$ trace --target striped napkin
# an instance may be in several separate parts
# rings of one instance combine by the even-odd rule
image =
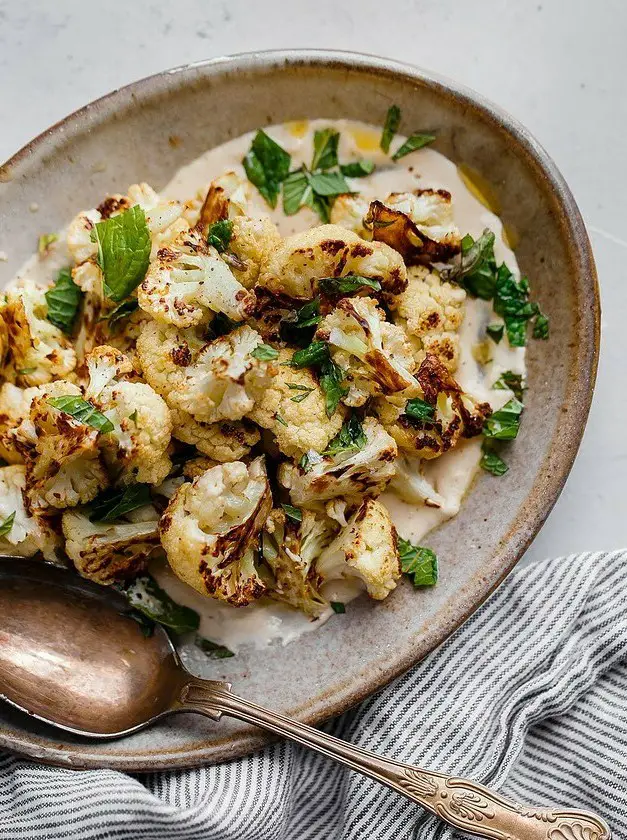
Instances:
[[[627,552],[582,554],[518,569],[460,630],[416,668],[354,710],[326,726],[327,732],[399,760],[478,779],[516,800],[533,805],[559,805],[592,809],[610,822],[615,838],[627,838]],[[80,840],[288,840],[388,840],[452,838],[458,835],[415,805],[379,785],[285,742],[242,760],[200,769],[134,777],[113,771],[73,771],[43,767],[8,755],[0,755],[0,840],[76,838]]]

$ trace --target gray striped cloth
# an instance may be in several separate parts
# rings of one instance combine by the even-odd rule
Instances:
[[[592,809],[609,820],[616,838],[627,838],[627,551],[578,555],[523,568],[512,575],[464,627],[422,663],[386,689],[325,728],[340,737],[395,759],[478,779],[518,801],[534,805],[556,804]],[[0,840],[76,838],[83,840],[298,840],[389,840],[451,838],[457,835],[413,804],[379,785],[289,744],[280,743],[242,760],[207,768],[135,777],[112,771],[71,771],[44,767],[6,755],[0,756]]]

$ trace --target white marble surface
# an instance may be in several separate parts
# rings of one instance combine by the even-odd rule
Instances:
[[[339,48],[386,55],[439,71],[476,89],[516,115],[532,131],[557,162],[573,189],[589,228],[598,264],[604,310],[602,356],[594,405],[582,449],[565,490],[528,555],[529,559],[587,549],[620,547],[627,543],[627,518],[622,495],[627,458],[627,426],[624,394],[627,351],[627,237],[621,226],[627,223],[627,170],[624,139],[627,128],[627,98],[623,90],[627,67],[624,38],[627,27],[627,4],[619,0],[598,0],[592,6],[583,0],[475,0],[473,4],[459,0],[397,0],[393,4],[362,0],[290,0],[177,0],[171,4],[147,0],[111,0],[102,5],[79,0],[0,0],[0,159],[5,159],[33,136],[74,109],[120,85],[165,68],[228,53],[273,48],[302,47]]]

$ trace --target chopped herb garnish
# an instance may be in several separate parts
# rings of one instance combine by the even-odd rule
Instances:
[[[327,449],[323,454],[326,455],[336,455],[342,453],[359,451],[365,447],[367,443],[367,439],[362,424],[354,413],[343,425],[340,431],[330,442]]]
[[[119,326],[120,322],[135,312],[138,308],[138,302],[136,298],[130,298],[121,302],[107,317],[109,328],[113,331]]]
[[[494,384],[492,388],[499,390],[511,390],[516,398],[521,402],[523,401],[523,393],[525,389],[523,382],[523,378],[521,374],[516,374],[511,371],[505,371]]]
[[[375,165],[372,161],[364,160],[360,160],[340,165],[340,172],[346,177],[356,178],[369,176],[374,171]]]
[[[400,537],[397,544],[402,571],[410,577],[415,587],[436,585],[438,576],[438,563],[436,554],[430,549],[422,546],[415,546],[410,542]]]
[[[455,280],[473,296],[486,300],[492,300],[495,291],[497,266],[494,254],[495,235],[489,229],[485,229],[481,235],[476,241],[469,235],[464,236],[461,243],[461,253],[457,263],[450,269],[442,273],[446,279]]]
[[[288,424],[285,420],[279,413],[275,413],[275,419],[282,425],[286,427],[288,426]]]
[[[318,280],[318,285],[321,291],[328,295],[351,294],[366,287],[378,291],[382,288],[380,281],[373,279],[349,274],[342,277],[332,277],[322,278]]]
[[[302,392],[289,399],[296,403],[301,403],[313,392],[314,388],[309,388],[305,386],[297,386],[287,385],[291,389],[297,389]]]
[[[185,606],[176,603],[157,583],[150,575],[142,575],[129,584],[122,592],[131,606],[152,620],[170,629],[177,634],[181,634],[197,630],[200,623],[200,617],[197,612]]]
[[[335,197],[322,196],[313,191],[306,197],[305,204],[310,207],[310,209],[316,213],[324,224],[328,224],[330,221],[330,214],[334,198]]]
[[[405,415],[411,419],[423,423],[432,421],[435,414],[435,407],[420,398],[412,398],[407,401],[405,408]]]
[[[227,250],[231,239],[233,227],[233,221],[226,219],[215,221],[210,225],[207,232],[207,241],[208,245],[214,247],[220,254]]]
[[[322,390],[325,395],[325,405],[327,416],[331,417],[337,409],[339,403],[342,398],[348,394],[349,389],[342,384],[344,379],[344,372],[342,368],[329,359],[321,364],[320,369],[320,385]]]
[[[261,361],[269,361],[277,359],[279,355],[278,350],[269,345],[263,343],[256,346],[251,353],[251,356]]]
[[[45,294],[47,305],[47,320],[67,334],[71,334],[81,304],[83,293],[78,285],[74,282],[70,269],[61,269],[53,286]]]
[[[397,105],[393,105],[388,108],[380,142],[380,147],[387,155],[392,140],[398,131],[401,120],[401,113],[400,109]]]
[[[436,136],[431,134],[416,132],[411,135],[392,156],[392,160],[397,161],[408,154],[424,147],[435,141]]]
[[[107,433],[113,431],[114,427],[112,422],[103,414],[96,409],[92,404],[81,397],[68,395],[55,398],[51,398],[47,400],[48,404],[61,411],[72,416],[80,422],[91,426],[102,433]]]
[[[320,307],[320,300],[314,299],[300,308],[295,313],[291,312],[282,319],[279,326],[279,332],[282,339],[287,343],[295,344],[301,347],[305,347],[310,344],[317,325],[321,322]]]
[[[150,486],[146,484],[133,484],[121,491],[109,490],[101,492],[91,505],[90,522],[109,522],[114,521],[134,510],[147,505],[151,503]]]
[[[290,155],[277,143],[262,130],[258,130],[252,142],[251,148],[243,160],[243,164],[248,178],[256,187],[271,207],[275,208],[281,184],[288,176],[291,159]]]
[[[316,130],[314,134],[314,152],[311,166],[311,170],[324,170],[332,168],[338,165],[338,145],[340,136],[339,132],[332,128],[327,128],[322,130]]]
[[[58,240],[58,235],[53,233],[48,234],[43,234],[39,236],[38,243],[38,253],[43,254],[47,251],[52,244]]]
[[[309,183],[308,174],[304,167],[299,168],[301,169],[292,172],[286,177],[283,183],[283,210],[286,216],[290,216],[296,214],[301,207],[309,202],[311,198],[312,189]]]
[[[330,360],[328,344],[323,341],[314,341],[304,348],[295,352],[292,357],[290,364],[292,367],[299,368],[314,366]]]
[[[144,211],[138,204],[118,215],[97,223],[92,231],[92,240],[98,244],[98,262],[103,272],[105,294],[114,301],[123,301],[142,282],[148,268],[151,249],[151,239]]]
[[[16,515],[16,511],[13,511],[10,515],[6,517],[2,523],[0,523],[0,536],[5,536],[11,532],[15,519]]]
[[[515,398],[512,398],[500,409],[495,412],[484,422],[483,433],[485,437],[500,440],[513,440],[518,434],[523,406],[521,402]]]
[[[309,183],[314,193],[320,197],[332,197],[343,194],[350,193],[351,190],[343,175],[338,172],[319,172],[308,174]]]
[[[234,657],[235,655],[232,651],[225,646],[207,639],[197,634],[195,640],[195,645],[207,655],[211,659],[221,659]]]
[[[291,505],[282,503],[281,505],[287,517],[295,522],[302,522],[302,511],[298,508]]]
[[[237,322],[229,318],[226,314],[220,312],[215,315],[209,326],[209,329],[214,336],[217,337],[223,336],[228,334],[241,325]]]
[[[344,614],[346,611],[345,604],[341,602],[331,601],[330,605],[334,613],[339,614]]]
[[[539,312],[534,323],[532,335],[534,339],[547,340],[549,337],[549,320],[547,316]]]
[[[135,423],[137,423],[138,415],[138,414],[137,410],[134,410],[128,419],[134,422]]]
[[[509,469],[507,465],[499,455],[491,448],[487,446],[485,441],[482,450],[482,456],[480,462],[481,468],[495,476],[499,477],[505,474]]]
[[[306,473],[311,467],[309,455],[305,452],[299,461],[298,466]]]
[[[27,368],[17,369],[16,372],[19,375],[25,375],[23,376],[29,375],[35,372],[38,369],[35,367],[31,367]]]
[[[491,324],[486,327],[486,332],[489,337],[497,344],[499,344],[503,337],[505,328],[504,324]]]

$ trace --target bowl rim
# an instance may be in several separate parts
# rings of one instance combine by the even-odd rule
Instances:
[[[141,78],[114,90],[77,109],[37,135],[0,166],[0,183],[13,177],[11,173],[49,141],[90,130],[111,113],[136,98],[154,98],[172,87],[172,82],[191,83],[198,72],[204,77],[239,71],[267,71],[280,66],[320,66],[372,73],[431,89],[470,106],[499,131],[506,133],[534,166],[560,211],[558,217],[571,262],[576,271],[575,283],[589,295],[585,306],[579,307],[577,329],[580,365],[579,374],[570,389],[571,410],[561,449],[546,456],[537,473],[544,475],[544,493],[529,497],[522,504],[490,574],[473,578],[465,587],[454,620],[442,620],[436,630],[428,633],[419,649],[408,649],[403,657],[396,660],[394,668],[372,676],[367,686],[338,696],[327,695],[318,707],[304,706],[294,716],[312,725],[344,712],[399,677],[464,624],[512,570],[539,531],[559,497],[575,459],[583,435],[592,399],[598,363],[600,336],[600,297],[595,263],[583,219],[572,194],[558,168],[544,148],[522,124],[499,106],[463,84],[415,65],[365,53],[323,49],[284,49],[236,53],[182,65]],[[273,739],[260,731],[232,746],[226,737],[206,749],[180,748],[169,750],[134,752],[133,756],[111,753],[104,758],[87,742],[56,744],[34,733],[6,734],[0,731],[0,748],[35,758],[45,763],[82,768],[108,767],[137,772],[190,767],[241,757],[267,745]]]

